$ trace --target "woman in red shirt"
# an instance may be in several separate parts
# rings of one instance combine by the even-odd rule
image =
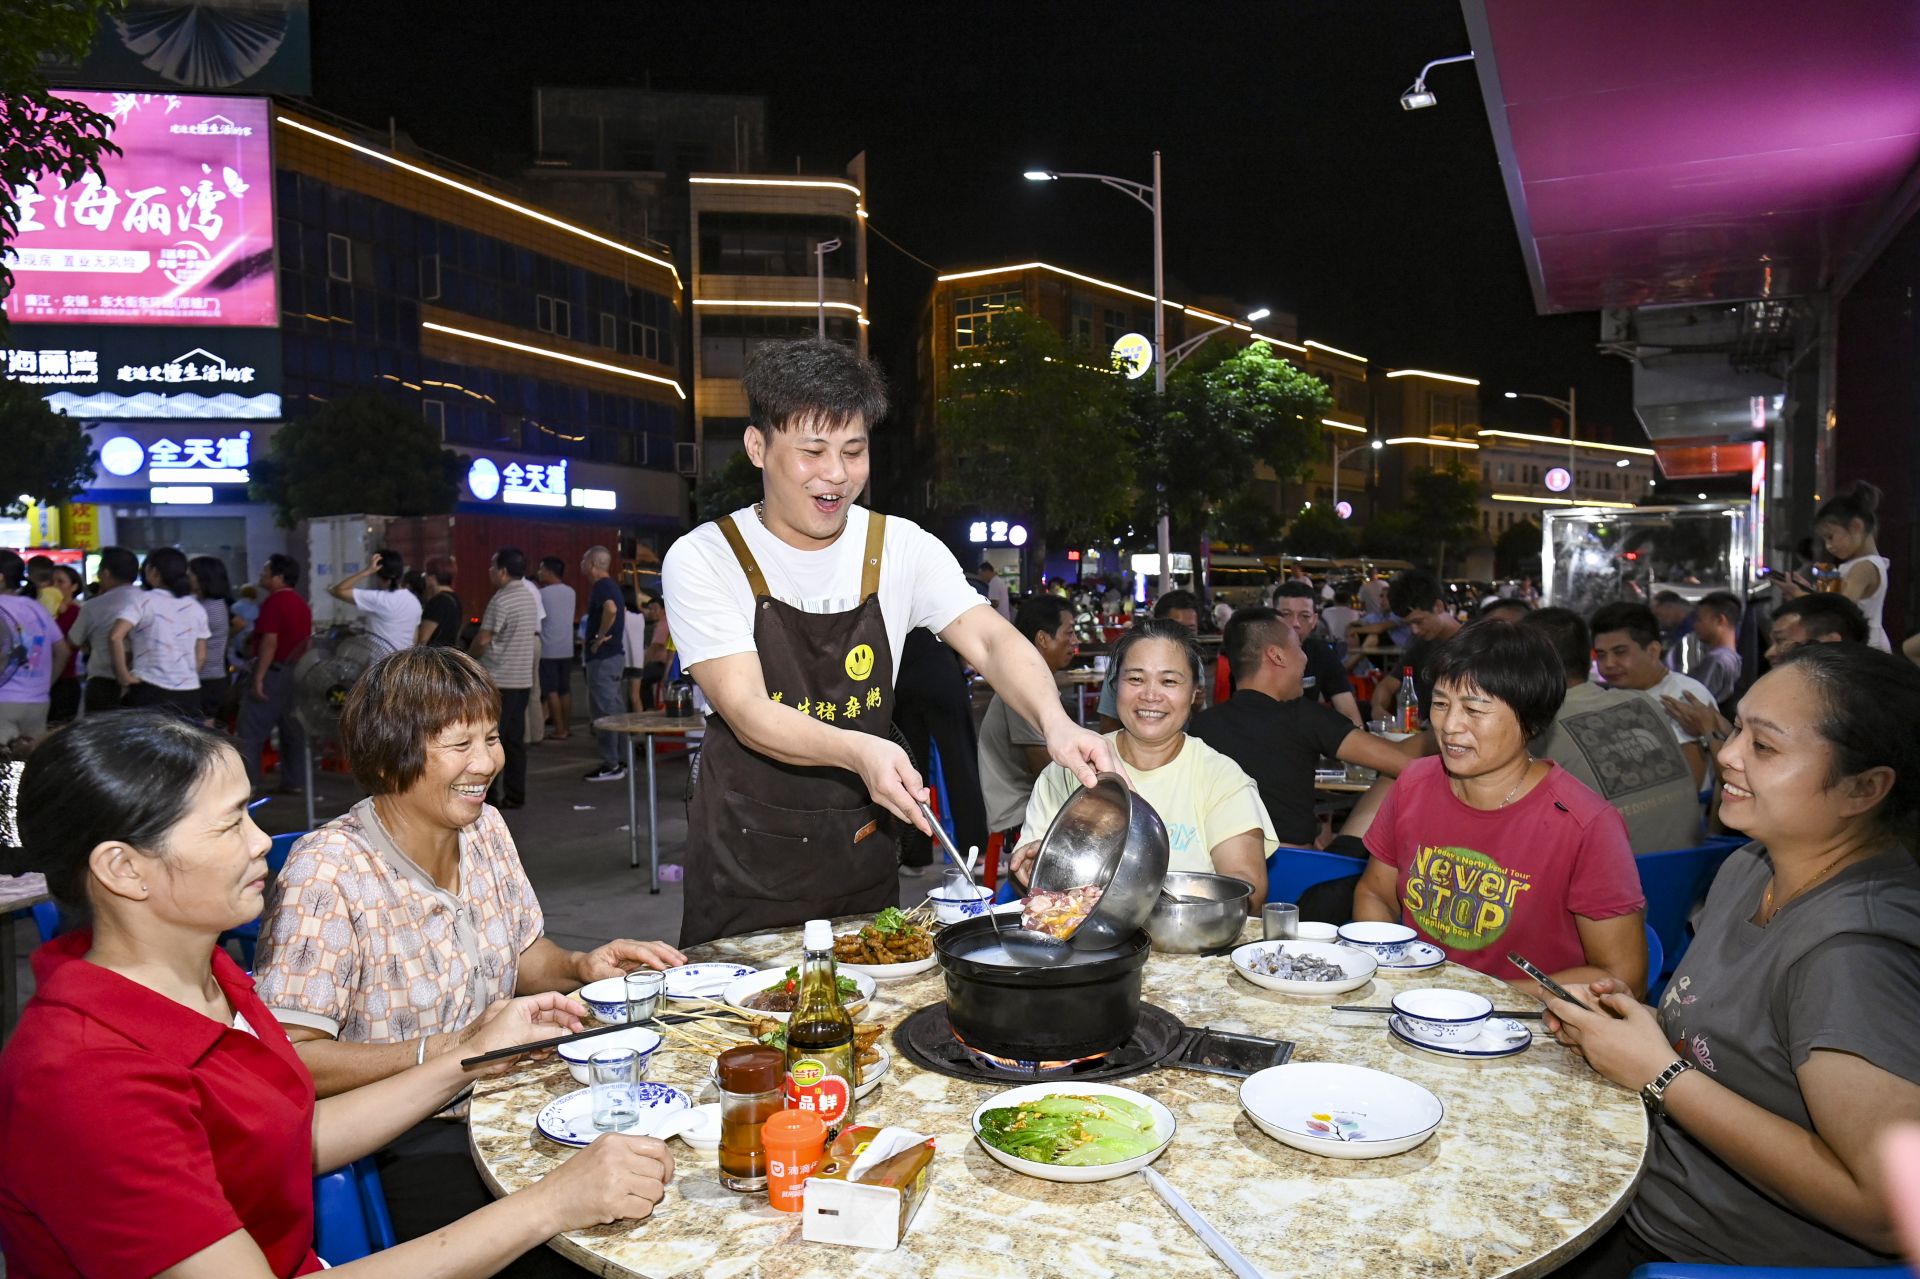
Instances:
[[[460,1057],[578,1027],[584,1008],[556,992],[502,1002],[464,1035],[471,1053],[447,1053],[397,1075],[316,1103],[312,1080],[245,974],[215,945],[221,932],[260,914],[269,841],[247,815],[250,788],[239,756],[226,739],[176,716],[130,711],[85,719],[40,744],[20,782],[19,825],[31,867],[42,870],[62,907],[92,923],[46,945],[33,957],[38,986],[0,1060],[0,1244],[13,1279],[70,1276],[267,1279],[315,1272],[311,1178],[372,1152],[455,1097],[478,1074],[460,1071]],[[607,1134],[535,1186],[487,1206],[435,1233],[337,1269],[342,1275],[483,1276],[559,1232],[649,1214],[672,1176],[672,1159],[658,1140]]]

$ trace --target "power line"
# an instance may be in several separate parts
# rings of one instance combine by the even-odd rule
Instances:
[[[938,275],[940,269],[917,255],[906,249],[879,230],[869,218],[867,222],[867,230],[908,258]]]

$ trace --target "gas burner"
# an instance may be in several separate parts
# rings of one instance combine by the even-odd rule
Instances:
[[[947,1076],[978,1083],[1029,1083],[1038,1080],[1070,1079],[1092,1081],[1121,1079],[1156,1069],[1187,1046],[1189,1030],[1174,1015],[1151,1004],[1141,1003],[1139,1022],[1127,1042],[1104,1054],[1070,1061],[1027,1062],[986,1054],[963,1043],[952,1029],[944,1002],[923,1007],[903,1020],[892,1035],[894,1045],[918,1066]]]

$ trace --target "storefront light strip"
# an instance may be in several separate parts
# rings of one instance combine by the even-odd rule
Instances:
[[[1544,498],[1525,495],[1496,493],[1490,495],[1491,500],[1497,501],[1552,506],[1573,507],[1590,507],[1612,509],[1635,509],[1635,503],[1563,498]]]
[[[844,190],[858,198],[862,196],[861,189],[850,183],[835,180],[819,179],[741,177],[724,176],[689,176],[689,184],[704,185],[725,185],[775,187],[821,188]]]
[[[422,329],[479,342],[617,375],[646,381],[672,388],[683,401],[687,398],[686,392],[677,381],[664,377],[548,349],[533,346],[477,332],[455,328],[430,321],[422,321]]]
[[[1477,434],[1483,438],[1512,439],[1564,447],[1570,443],[1566,438],[1500,430],[1481,430]],[[1580,449],[1612,452],[1651,457],[1656,456],[1655,449],[1585,441],[1573,441],[1573,446]]]
[[[1395,437],[1384,440],[1385,445],[1421,445],[1470,450],[1476,450],[1480,448],[1478,443],[1433,437]]]
[[[858,304],[829,300],[823,303],[815,300],[729,299],[695,298],[694,306],[721,306],[815,310],[823,306],[827,309],[843,310],[859,314],[863,311]]]
[[[672,275],[676,287],[682,287],[681,277],[672,263],[513,201],[378,150],[311,126],[289,117],[275,115],[277,123],[371,158],[523,216],[665,269]]]
[[[1355,433],[1366,434],[1365,426],[1341,422],[1330,418],[1321,418],[1321,425],[1344,431]]]
[[[1477,387],[1481,384],[1477,379],[1418,369],[1390,370],[1385,376],[1390,379],[1405,377],[1419,377]]]
[[[1304,344],[1311,348],[1315,348],[1343,358],[1349,359],[1363,364],[1368,363],[1367,357],[1345,351],[1311,339],[1307,339]]]

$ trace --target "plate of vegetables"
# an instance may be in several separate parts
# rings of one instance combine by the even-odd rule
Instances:
[[[992,1159],[1017,1172],[1054,1182],[1085,1183],[1114,1179],[1138,1171],[1154,1161],[1169,1146],[1178,1125],[1169,1108],[1145,1094],[1110,1085],[1062,1081],[1017,1087],[997,1094],[974,1111],[971,1124],[976,1138]]]
[[[867,975],[878,980],[898,979],[916,975],[932,968],[936,962],[932,939],[925,927],[896,906],[879,911],[872,923],[864,926],[855,933],[837,935],[834,940],[836,962],[840,971]]]
[[[728,987],[721,1000],[724,1004],[751,1017],[768,1017],[784,1023],[788,1020],[798,1001],[800,969],[796,966],[780,970],[763,970],[741,978]],[[874,979],[865,973],[837,973],[840,997],[849,1014],[856,1019],[864,1014],[877,988]]]

